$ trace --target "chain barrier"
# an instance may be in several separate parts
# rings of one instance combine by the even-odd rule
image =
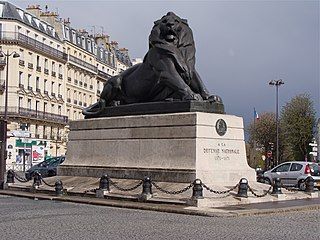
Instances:
[[[95,193],[97,189],[95,188],[93,189],[88,189],[84,191],[84,195],[88,194],[90,192]]]
[[[290,192],[292,192],[296,193],[300,190],[298,189],[296,189],[284,186],[285,185],[281,185],[281,188],[283,188]]]
[[[190,183],[189,185],[182,189],[177,191],[169,191],[162,188],[154,182],[152,180],[151,184],[157,189],[162,192],[166,194],[175,195],[180,194],[187,191],[191,188],[193,187],[193,183]]]
[[[223,191],[214,190],[207,186],[208,185],[202,184],[203,187],[207,190],[215,194],[225,194],[229,193],[234,190],[240,185],[238,184],[236,185],[230,189]]]
[[[136,189],[142,185],[143,183],[143,181],[141,181],[136,185],[130,188],[123,188],[119,186],[109,178],[109,180],[110,184],[116,188],[117,189],[121,191],[126,191],[124,192],[132,191]]]
[[[254,192],[254,191],[248,184],[248,188],[249,190],[254,196],[259,198],[262,197],[266,196],[266,195],[271,193],[272,191],[273,185],[270,185],[269,189],[263,194],[260,195]]]
[[[17,181],[25,183],[29,181],[28,180],[24,178],[19,176],[16,172],[13,171],[14,177]]]
[[[44,184],[50,187],[55,187],[55,185],[52,185],[46,182],[42,176],[41,175],[41,179]]]

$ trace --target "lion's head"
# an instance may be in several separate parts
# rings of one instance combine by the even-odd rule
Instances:
[[[169,12],[159,20],[154,22],[154,26],[149,37],[149,41],[151,45],[157,43],[168,44],[172,44],[178,47],[193,44],[193,39],[192,32],[188,24],[186,19],[182,19],[176,15],[172,12]]]

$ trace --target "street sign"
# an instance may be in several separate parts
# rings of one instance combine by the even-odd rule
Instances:
[[[14,130],[10,132],[12,135],[12,136],[22,138],[29,138],[31,134],[31,132],[29,131],[18,130]]]
[[[32,141],[32,139],[24,138],[22,138],[21,141],[21,143],[25,143],[25,144],[33,142]]]
[[[310,152],[311,155],[316,156],[317,156],[317,152]]]

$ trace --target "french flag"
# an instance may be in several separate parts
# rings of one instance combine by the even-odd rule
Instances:
[[[256,110],[255,109],[254,107],[254,118],[257,120],[259,120],[259,116]]]

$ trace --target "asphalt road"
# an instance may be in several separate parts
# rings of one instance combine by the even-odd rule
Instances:
[[[43,200],[35,200],[5,196],[0,196],[0,239],[12,240],[23,239],[57,239],[61,240],[100,239],[171,239],[261,239],[265,240],[272,239],[319,239],[320,231],[320,211],[311,211],[240,217],[204,217],[145,211],[76,204]]]

